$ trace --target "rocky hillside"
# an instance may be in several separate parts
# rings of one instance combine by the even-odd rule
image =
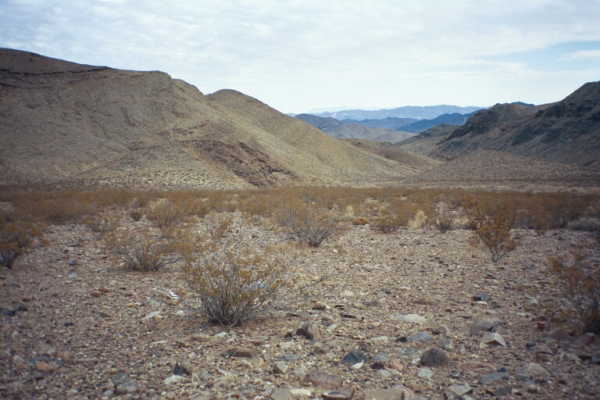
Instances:
[[[367,184],[374,179],[402,177],[415,171],[393,161],[332,138],[303,122],[287,116],[244,94],[229,89],[205,96],[196,87],[161,72],[139,72],[76,64],[21,51],[0,49],[0,135],[2,142],[0,149],[0,184],[55,183],[67,184],[226,188],[292,184]]]
[[[323,131],[331,136],[342,139],[363,139],[382,142],[389,142],[393,143],[398,142],[413,136],[413,134],[407,132],[375,127],[366,126],[360,122],[350,121],[340,121],[331,117],[320,117],[309,114],[300,114],[295,117],[306,122]]]
[[[441,142],[431,154],[442,158],[453,158],[483,149],[505,151],[516,155],[534,157],[552,161],[572,163],[582,166],[600,166],[600,81],[586,84],[563,100],[556,103],[534,107],[518,104],[499,104],[489,109],[478,112],[469,119],[466,124],[453,131],[449,137]]]

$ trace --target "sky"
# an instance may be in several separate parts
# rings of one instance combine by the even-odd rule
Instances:
[[[489,106],[496,103],[518,101],[539,104],[561,100],[586,82],[600,80],[600,0],[212,0],[0,0],[0,46],[28,51],[80,63],[136,70],[160,70],[194,85],[205,94],[224,88],[235,89],[254,97],[283,112],[303,112],[324,109],[360,108],[370,109],[443,104]]]

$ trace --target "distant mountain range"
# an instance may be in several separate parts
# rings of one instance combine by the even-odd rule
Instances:
[[[388,129],[377,127],[372,127],[364,125],[358,121],[340,121],[331,117],[321,117],[309,114],[299,114],[294,117],[310,124],[331,136],[342,139],[365,139],[380,142],[387,142],[396,143],[413,136],[413,133]]]
[[[357,121],[377,119],[392,118],[432,119],[444,114],[451,114],[455,113],[462,114],[468,114],[483,108],[484,107],[470,106],[465,107],[452,105],[437,105],[433,106],[405,106],[391,109],[369,110],[363,110],[359,109],[317,113],[313,114],[322,117],[331,117],[340,120],[352,120]]]

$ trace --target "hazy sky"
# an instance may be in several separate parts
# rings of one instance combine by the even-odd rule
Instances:
[[[253,96],[284,112],[298,112],[327,107],[386,108],[407,105],[457,104],[486,106],[499,102],[518,101],[542,103],[560,100],[587,81],[600,80],[600,0],[199,0],[0,0],[0,47],[15,48],[82,63],[140,70],[161,70],[196,85],[204,94],[223,88],[232,88]]]

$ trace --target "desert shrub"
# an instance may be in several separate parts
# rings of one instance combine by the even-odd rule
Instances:
[[[164,257],[167,248],[166,245],[152,238],[150,234],[146,232],[132,232],[124,230],[118,230],[106,235],[105,239],[107,246],[112,252],[124,265],[129,270],[146,272],[151,271],[156,271],[165,266],[165,261]]]
[[[35,238],[42,238],[42,233],[38,225],[31,222],[23,221],[17,222],[7,215],[0,219],[0,264],[5,266],[11,268],[17,258],[25,252]]]
[[[402,226],[406,226],[405,220],[402,217],[394,215],[385,215],[374,219],[370,226],[372,230],[382,233],[386,234],[390,234],[398,231]]]
[[[435,207],[435,215],[432,223],[434,227],[438,229],[441,233],[445,233],[453,228],[453,216],[450,211],[447,203],[443,202],[439,202]]]
[[[515,214],[514,210],[501,203],[479,201],[475,200],[467,207],[467,212],[474,228],[474,237],[475,241],[481,243],[489,250],[492,262],[496,263],[510,252],[515,249],[517,245],[516,241],[512,238],[511,231],[515,221]]]
[[[51,199],[43,199],[37,200],[29,199],[17,205],[17,211],[21,216],[29,218],[30,217],[36,220],[59,225],[78,222],[85,216],[92,215],[97,212],[97,208],[93,203],[81,202],[76,199],[64,198]]]
[[[580,250],[572,254],[570,263],[565,257],[550,257],[549,262],[550,270],[562,292],[564,298],[575,312],[576,321],[581,327],[584,332],[592,332],[600,335],[600,269],[586,258]]]
[[[129,215],[132,220],[138,222],[136,221],[140,221],[143,216],[143,215],[139,210],[135,210],[135,209],[131,211],[130,211]]]
[[[168,228],[180,222],[184,218],[185,214],[184,210],[177,206],[170,200],[163,198],[149,205],[146,212],[146,217],[160,228]]]
[[[410,219],[408,223],[408,227],[412,229],[419,229],[425,227],[428,219],[426,213],[422,210],[417,210],[413,218]]]
[[[218,241],[199,236],[191,237],[182,252],[185,260],[184,270],[187,282],[200,299],[203,312],[211,322],[229,326],[238,325],[251,318],[271,300],[284,283],[285,262],[278,257],[282,253],[281,249],[262,247],[250,238],[227,230],[227,234],[215,234],[211,237],[221,237]]]
[[[93,215],[87,216],[83,218],[82,223],[90,228],[93,232],[102,234],[106,234],[111,232],[115,230],[119,223],[119,219],[117,215],[111,214],[100,214],[98,215]]]
[[[318,247],[327,239],[331,237],[336,233],[338,229],[334,220],[323,211],[309,208],[301,202],[297,202],[281,209],[276,214],[276,222],[290,235],[292,239],[306,244],[312,247]]]

